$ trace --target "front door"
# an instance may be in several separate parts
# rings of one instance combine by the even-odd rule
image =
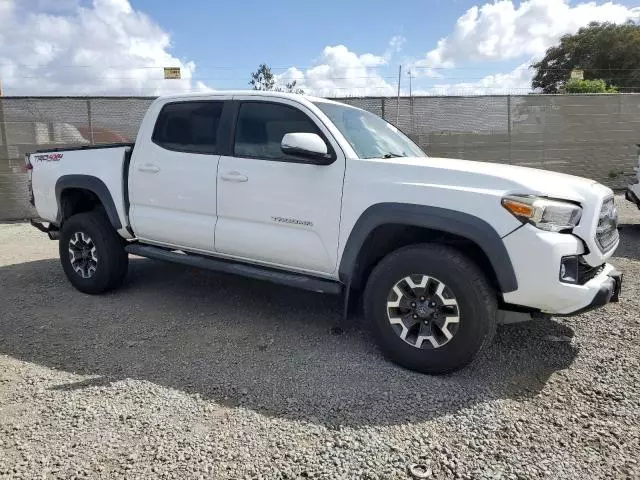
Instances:
[[[336,270],[342,191],[345,167],[345,158],[325,127],[310,110],[294,101],[283,99],[255,102],[249,97],[240,99],[234,142],[233,156],[221,156],[218,172],[218,215],[215,244],[216,252],[223,255],[276,266],[284,266],[304,271],[329,274]],[[288,157],[281,151],[281,141],[285,133],[316,132],[327,142],[330,151],[335,154],[335,161],[329,165],[315,165],[301,162],[299,158]]]
[[[217,188],[216,179],[218,164],[220,158],[218,142],[220,121],[225,101],[180,101],[161,106],[153,132],[145,132],[147,138],[139,139],[135,146],[130,168],[129,189],[131,197],[130,220],[137,237],[147,242],[206,252],[213,252],[217,207]]]

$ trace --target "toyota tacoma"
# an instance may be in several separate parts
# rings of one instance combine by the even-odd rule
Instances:
[[[79,291],[94,295],[118,287],[126,276],[129,254],[247,276],[319,292],[343,295],[346,315],[349,305],[359,301],[383,353],[405,367],[428,373],[446,373],[467,365],[491,342],[497,323],[554,315],[574,315],[618,300],[622,276],[608,261],[619,243],[613,191],[595,181],[552,172],[507,165],[429,157],[401,131],[372,113],[329,100],[276,92],[220,92],[162,97],[152,103],[140,127],[135,143],[37,151],[26,158],[32,184],[32,200],[40,218],[31,222],[58,242],[62,267],[69,280]]]

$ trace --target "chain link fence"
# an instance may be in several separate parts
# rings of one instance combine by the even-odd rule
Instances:
[[[640,94],[614,95],[546,95],[447,97],[380,97],[344,98],[339,101],[371,111],[397,126],[411,137],[431,156],[460,158],[535,167],[593,178],[615,189],[626,187],[636,162],[637,154],[636,144],[640,143]],[[0,99],[0,220],[22,219],[35,215],[28,202],[27,179],[24,169],[24,154],[43,148],[135,141],[138,127],[153,97],[5,97]]]
[[[8,220],[29,218],[35,214],[28,201],[27,176],[24,169],[24,154],[40,149],[78,145],[104,144],[135,141],[138,128],[146,111],[153,100],[151,97],[59,97],[0,97],[0,220]]]

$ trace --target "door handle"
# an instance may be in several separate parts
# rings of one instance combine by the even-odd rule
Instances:
[[[240,183],[241,182],[246,182],[248,181],[248,177],[237,171],[233,171],[225,173],[224,172],[221,176],[222,181],[236,182]]]
[[[161,169],[155,165],[148,163],[138,167],[138,171],[143,172],[154,173],[158,173]]]

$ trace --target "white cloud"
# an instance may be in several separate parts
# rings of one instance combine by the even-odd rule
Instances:
[[[170,36],[144,13],[134,10],[128,0],[95,0],[84,8],[78,1],[68,0],[56,2],[49,0],[0,0],[0,75],[6,95],[39,94],[128,94],[151,95],[180,91],[207,90],[206,85],[192,80],[196,64],[175,57],[170,52]],[[163,80],[163,66],[181,67],[182,80]]]
[[[621,23],[630,20],[640,20],[640,7],[631,8],[612,1],[604,3],[591,1],[578,3],[567,0],[527,0],[520,2],[509,0],[496,0],[471,8],[458,19],[452,33],[439,40],[436,46],[422,59],[405,65],[413,76],[429,77],[439,82],[428,87],[414,89],[414,94],[460,95],[522,93],[529,91],[533,72],[528,66],[532,59],[541,57],[549,47],[557,43],[562,35],[574,32],[593,21]],[[393,78],[386,78],[378,73],[378,67],[388,66],[394,54],[400,51],[405,39],[399,36],[391,39],[385,53],[378,55],[367,53],[359,56],[343,45],[326,47],[316,66],[304,71],[293,67],[280,76],[281,81],[297,80],[297,85],[310,93],[324,96],[377,95],[395,95],[397,86]],[[465,65],[457,74],[461,77],[474,77],[467,65],[471,62],[502,61],[517,60],[529,60],[508,73],[495,73],[481,78],[447,82],[447,72],[461,63]],[[403,94],[407,93],[403,84]]]
[[[80,0],[20,0],[20,7],[33,11],[48,12],[62,12],[71,10],[79,5]]]
[[[292,67],[277,77],[278,83],[283,85],[294,80],[297,82],[296,86],[313,95],[338,97],[349,96],[384,96],[393,95],[396,87],[385,79],[376,68],[388,65],[394,54],[400,51],[404,42],[404,37],[396,36],[390,40],[387,50],[381,55],[366,53],[359,55],[351,51],[344,45],[326,46],[315,65],[305,71]]]
[[[191,60],[174,57],[169,34],[145,14],[134,9],[129,0],[25,0],[0,0],[0,77],[6,94],[73,94],[131,94],[148,95],[197,90],[211,90],[208,86],[193,79],[196,66]],[[467,68],[468,62],[518,60],[539,57],[564,34],[573,32],[592,21],[621,22],[640,19],[640,7],[630,8],[613,1],[576,3],[568,0],[526,0],[518,3],[510,0],[496,0],[471,8],[458,19],[452,32],[438,41],[437,45],[420,60],[408,66],[413,75],[427,75],[439,83],[426,89],[414,88],[414,93],[459,94],[519,92],[528,89],[533,72],[524,63],[511,72],[492,74],[478,80],[462,78],[458,83],[448,83],[446,71],[462,64],[466,77],[473,76]],[[406,39],[402,35],[391,38],[384,52],[355,53],[344,45],[326,46],[311,68],[301,69],[294,66],[276,77],[280,86],[293,80],[308,93],[324,96],[395,96],[397,89],[393,59],[402,49]],[[163,66],[180,66],[183,80],[163,80]],[[406,88],[406,75],[403,79],[403,95]]]
[[[385,59],[390,60],[392,56],[401,51],[406,41],[406,38],[400,35],[396,35],[391,38],[389,42],[388,47],[385,53]]]
[[[510,72],[506,73],[497,73],[486,76],[479,80],[468,82],[446,83],[436,84],[427,89],[416,90],[415,95],[476,95],[499,94],[527,94],[530,90],[533,72],[529,67],[530,61],[520,65]]]
[[[449,35],[439,40],[436,47],[427,53],[425,58],[415,63],[419,67],[450,68],[462,61],[506,60],[524,57],[540,57],[545,53],[546,49],[556,43],[562,35],[574,32],[593,21],[621,23],[630,20],[640,20],[640,7],[630,8],[614,2],[598,3],[594,1],[572,4],[567,0],[526,0],[516,6],[512,0],[499,0],[492,3],[472,7],[458,19],[453,32]]]

